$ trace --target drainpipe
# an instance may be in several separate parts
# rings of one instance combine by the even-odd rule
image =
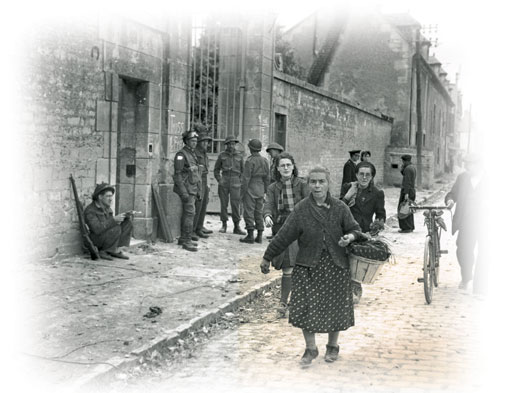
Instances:
[[[246,64],[247,34],[247,25],[241,29],[242,33],[241,58],[241,69],[239,85],[239,121],[238,134],[241,139],[241,142],[244,146],[244,137],[243,133],[244,129],[243,127],[244,113],[244,102],[245,92],[246,84],[245,86],[246,74]]]

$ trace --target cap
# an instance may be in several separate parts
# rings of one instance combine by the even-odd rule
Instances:
[[[248,143],[248,147],[252,150],[260,151],[262,148],[262,144],[260,140],[256,139],[251,139]]]
[[[113,195],[115,192],[115,188],[112,186],[104,182],[100,183],[102,184],[97,184],[93,194],[92,195],[92,199],[95,200],[96,200],[99,195],[103,192],[108,190],[112,191]]]
[[[406,155],[402,155],[401,158],[402,160],[407,161],[411,161],[412,156],[408,154],[404,154]]]
[[[209,141],[213,139],[212,138],[209,134],[205,133],[200,133],[198,137],[198,142],[199,142],[207,140]]]
[[[349,153],[350,155],[359,154],[361,150],[350,150]]]
[[[233,135],[228,135],[225,140],[224,143],[225,144],[229,143],[230,142],[234,142],[238,143],[239,142],[237,138]]]
[[[284,148],[279,144],[274,142],[269,144],[266,150],[266,152],[269,152],[269,150],[274,149],[280,151],[278,152],[283,152],[284,150]]]

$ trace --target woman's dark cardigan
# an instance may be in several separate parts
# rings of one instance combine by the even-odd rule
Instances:
[[[299,250],[295,263],[302,266],[312,267],[316,265],[325,246],[337,266],[348,267],[348,258],[346,250],[338,245],[339,239],[346,234],[354,234],[356,240],[360,235],[360,227],[353,217],[347,205],[343,202],[328,195],[326,202],[330,208],[323,215],[319,214],[316,209],[328,209],[324,207],[317,207],[311,194],[298,203],[282,227],[272,240],[265,252],[264,259],[269,260],[283,252],[293,241],[298,240]]]

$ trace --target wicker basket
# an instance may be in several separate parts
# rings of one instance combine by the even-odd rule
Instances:
[[[373,283],[379,274],[383,265],[388,260],[380,261],[368,259],[361,256],[357,256],[351,253],[349,256],[351,275],[351,279],[365,284],[369,284]]]

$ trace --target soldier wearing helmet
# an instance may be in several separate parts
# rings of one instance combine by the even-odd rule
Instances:
[[[270,178],[274,180],[274,175],[273,171],[277,166],[276,160],[280,153],[281,154],[284,150],[284,148],[279,144],[274,142],[269,144],[266,150],[266,151],[270,156]]]
[[[198,237],[193,234],[193,228],[195,213],[195,203],[197,199],[201,199],[202,182],[198,159],[195,153],[195,149],[197,145],[198,135],[195,131],[189,130],[182,134],[184,146],[180,151],[176,153],[174,160],[174,174],[173,178],[174,182],[174,192],[178,194],[181,199],[183,209],[181,223],[181,235],[179,239],[179,244],[185,249],[189,251],[197,251],[197,245],[194,241],[198,240]]]
[[[208,172],[209,170],[209,160],[207,152],[207,147],[212,138],[207,132],[199,132],[198,142],[195,151],[201,170],[202,185],[201,194],[201,199],[196,201],[195,209],[196,211],[194,222],[194,233],[201,238],[208,238],[208,234],[212,234],[212,231],[204,227],[204,222],[209,200]]]
[[[242,180],[242,187],[241,187],[243,202],[245,223],[247,232],[247,236],[239,241],[247,243],[262,243],[262,235],[264,228],[263,214],[264,200],[265,193],[270,181],[270,171],[268,161],[260,153],[262,146],[261,142],[257,139],[251,139],[248,144],[251,154],[246,160]],[[257,235],[254,240],[254,229],[257,229]]]
[[[218,157],[214,169],[214,176],[218,183],[218,193],[220,200],[220,216],[222,223],[222,227],[219,232],[225,233],[227,229],[228,213],[227,209],[230,199],[231,207],[231,214],[234,226],[233,233],[241,235],[246,234],[239,228],[239,223],[241,218],[240,213],[240,198],[241,178],[243,171],[243,166],[244,162],[242,154],[234,149],[238,141],[234,135],[230,135],[226,137],[224,144],[226,148]]]

